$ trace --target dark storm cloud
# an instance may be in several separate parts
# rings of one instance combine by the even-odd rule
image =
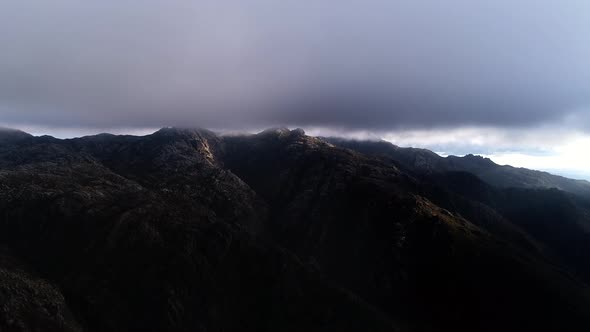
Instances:
[[[492,126],[530,126],[550,122],[562,122],[577,126],[571,119],[587,119],[590,102],[590,4],[586,1],[503,0],[487,1],[454,0],[354,1],[206,1],[154,0],[54,1],[4,0],[0,4],[0,124],[20,123],[45,126],[152,127],[167,125],[186,125],[222,127],[263,126],[271,124],[376,129],[473,125]]]

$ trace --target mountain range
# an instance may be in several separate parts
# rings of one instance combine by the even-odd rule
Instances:
[[[148,136],[100,135],[71,139],[33,136],[17,130],[0,129],[0,330],[13,331],[586,331],[590,325],[590,184],[536,171],[497,165],[490,160],[473,155],[443,158],[428,150],[398,147],[383,141],[356,141],[308,136],[300,129],[275,128],[257,134],[222,135],[203,129],[164,128]]]

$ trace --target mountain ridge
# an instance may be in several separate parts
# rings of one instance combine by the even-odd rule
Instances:
[[[333,136],[317,136],[317,138],[324,140],[329,143],[365,153],[379,155],[379,154],[391,156],[391,150],[403,151],[405,153],[412,154],[429,162],[433,162],[438,165],[442,160],[443,168],[447,171],[469,171],[469,169],[456,169],[452,167],[461,167],[466,168],[466,161],[479,165],[518,170],[525,172],[533,172],[537,174],[542,174],[554,178],[559,178],[569,181],[578,183],[586,187],[583,191],[590,190],[590,181],[583,179],[576,179],[546,171],[531,169],[524,167],[517,167],[510,165],[501,165],[484,156],[473,154],[467,154],[463,156],[450,155],[446,156],[441,156],[431,150],[425,148],[401,147],[385,140],[371,140],[355,139]],[[189,137],[192,135],[216,135],[215,133],[206,129],[197,127],[164,127],[152,133],[145,135],[135,135],[103,133],[83,136],[75,138],[66,138],[62,140],[68,140],[87,139],[105,137],[143,137],[157,135],[167,135],[172,137],[175,134],[181,134]],[[21,130],[5,127],[0,127],[0,139],[21,140],[27,138],[38,138],[43,137],[51,139],[58,139],[48,135],[38,136],[34,136]],[[285,135],[291,133],[298,135],[305,135],[305,130],[298,128],[291,130],[286,127],[274,127],[262,131],[258,134],[273,134]],[[571,189],[569,190],[556,186],[556,188],[572,192],[579,192],[579,190]],[[248,134],[233,133],[229,136],[239,136]],[[424,165],[423,168],[427,168],[431,165]],[[461,166],[453,165],[460,162]],[[227,136],[221,133],[220,136]],[[546,186],[538,186],[541,187],[550,187]],[[370,149],[367,145],[371,145]]]
[[[403,148],[384,140],[374,141],[352,140],[334,137],[322,137],[327,141],[335,145],[353,149],[357,151],[374,155],[382,155],[387,156],[409,167],[422,172],[445,171],[466,171],[477,175],[490,184],[502,187],[547,188],[554,188],[590,197],[590,184],[587,180],[573,179],[543,171],[507,165],[500,165],[485,157],[469,154],[462,157],[452,155],[443,157],[430,150],[413,148]]]

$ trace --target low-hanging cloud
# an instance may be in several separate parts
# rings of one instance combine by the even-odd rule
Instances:
[[[454,0],[275,1],[265,0],[235,1],[127,0],[78,1],[6,0],[0,4],[0,122],[63,127],[157,127],[167,125],[200,126],[224,128],[278,124],[383,130],[401,128],[465,126],[525,127],[557,122],[576,127],[580,123],[571,119],[588,118],[590,102],[590,5],[587,1],[507,0],[484,1]]]

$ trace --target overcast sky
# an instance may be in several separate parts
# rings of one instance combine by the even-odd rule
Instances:
[[[499,162],[579,174],[590,169],[590,161],[585,157],[590,129],[590,1],[500,0],[489,1],[459,0],[341,0],[337,1],[245,0],[238,1],[122,0],[83,1],[75,0],[1,0],[0,5],[0,125],[65,136],[97,131],[138,132],[174,125],[247,130],[275,125],[301,126],[313,132],[386,138],[399,144],[428,147],[440,152],[458,154],[470,152],[493,156]]]

